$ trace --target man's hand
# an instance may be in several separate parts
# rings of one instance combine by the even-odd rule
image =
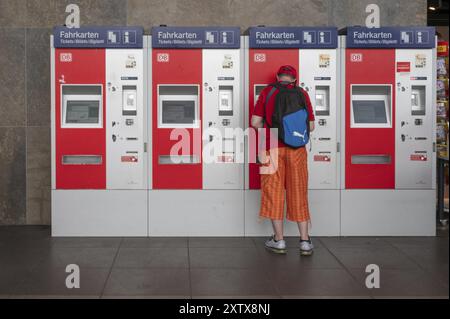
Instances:
[[[315,128],[315,122],[314,121],[310,121],[309,123],[310,127],[310,132],[313,132]]]
[[[251,119],[251,126],[256,129],[261,128],[264,126],[263,119],[264,118],[259,116],[253,115]]]

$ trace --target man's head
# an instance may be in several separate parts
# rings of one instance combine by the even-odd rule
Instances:
[[[280,67],[277,73],[277,80],[280,82],[286,82],[290,83],[295,82],[297,77],[297,73],[296,69],[292,66],[288,65],[284,65]]]

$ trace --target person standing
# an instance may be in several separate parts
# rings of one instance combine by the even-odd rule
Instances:
[[[291,89],[296,88],[297,72],[295,68],[289,65],[280,66],[276,76],[278,82],[263,89],[256,103],[251,120],[252,127],[256,129],[266,127],[266,145],[264,164],[260,167],[261,189],[261,198],[260,217],[271,219],[274,233],[270,239],[265,242],[265,247],[275,253],[286,253],[286,243],[283,237],[284,204],[286,197],[287,207],[286,219],[297,223],[300,235],[300,255],[311,255],[313,251],[313,245],[309,233],[310,218],[308,200],[308,179],[307,152],[306,147],[292,148],[279,139],[277,145],[270,145],[270,133],[267,129],[272,127],[272,116],[276,107],[277,96],[283,88]],[[303,103],[308,115],[309,132],[314,131],[314,114],[309,95],[302,88],[297,88],[299,94],[304,95],[298,99]]]

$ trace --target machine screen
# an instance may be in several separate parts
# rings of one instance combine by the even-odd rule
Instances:
[[[411,101],[411,114],[414,116],[424,116],[425,114],[425,86],[412,86]]]
[[[187,124],[191,125],[195,124],[195,101],[177,101],[172,100],[168,101],[162,101],[162,124]]]
[[[388,122],[386,111],[385,102],[382,100],[353,100],[353,106],[354,122],[360,124],[387,124]]]
[[[92,101],[67,101],[66,116],[66,124],[99,124],[99,101],[97,100]]]

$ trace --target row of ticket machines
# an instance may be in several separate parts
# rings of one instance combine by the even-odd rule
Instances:
[[[257,151],[253,130],[249,129],[253,108],[262,89],[274,80],[279,66],[289,64],[298,70],[298,84],[310,94],[316,118],[316,128],[308,145],[309,197],[313,235],[332,236],[435,235],[435,29],[428,27],[386,27],[378,28],[350,27],[339,31],[332,27],[252,27],[242,36],[238,27],[174,27],[160,26],[152,29],[151,35],[145,35],[140,27],[99,27],[72,29],[56,26],[51,40],[52,136],[52,236],[258,236],[271,234],[271,222],[259,220],[260,188],[259,165],[255,159]],[[298,235],[296,223],[286,223],[286,235]],[[210,144],[221,146],[211,151]]]

